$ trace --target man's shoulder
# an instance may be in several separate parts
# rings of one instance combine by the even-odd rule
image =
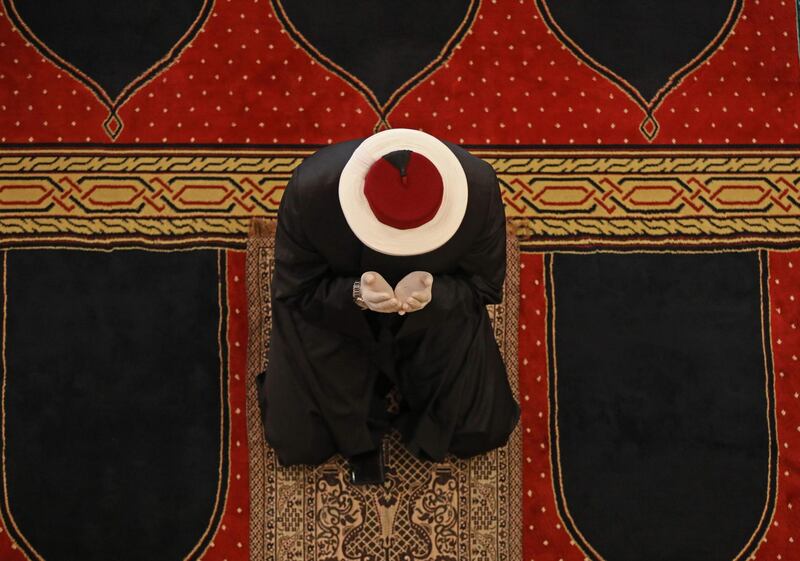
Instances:
[[[467,175],[468,179],[480,184],[494,187],[496,182],[496,176],[494,168],[486,161],[470,152],[466,149],[459,145],[448,141],[442,140],[454,153],[458,158]]]
[[[351,140],[339,142],[325,146],[304,159],[298,167],[298,173],[301,184],[308,188],[328,183],[336,183],[341,172],[356,148],[364,139],[359,138]]]

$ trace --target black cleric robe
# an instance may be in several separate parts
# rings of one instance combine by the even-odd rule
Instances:
[[[504,210],[493,167],[457,145],[445,142],[458,158],[468,179],[468,205],[460,227],[445,245],[421,255],[391,256],[368,249],[350,230],[338,201],[338,184],[341,171],[362,138],[326,146],[305,160],[293,173],[283,195],[278,212],[271,302],[272,322],[266,370],[258,376],[259,400],[266,439],[276,452],[281,465],[320,464],[339,451],[344,457],[375,449],[388,425],[398,429],[407,448],[420,459],[441,461],[448,452],[461,457],[469,457],[504,445],[519,419],[520,409],[514,398],[485,305],[500,303],[506,266]],[[423,309],[403,315],[360,310],[352,300],[352,285],[366,271],[378,271],[393,287],[407,272],[424,270],[433,274],[432,299]],[[385,392],[394,383],[403,397],[400,414],[391,419],[385,418]]]

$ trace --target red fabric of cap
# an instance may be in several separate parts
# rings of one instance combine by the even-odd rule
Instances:
[[[405,177],[401,177],[400,170],[384,158],[380,158],[370,166],[365,178],[364,187],[364,194],[372,211],[380,222],[389,226],[400,229],[408,229],[418,227],[432,219],[440,207],[443,197],[443,181],[438,170],[430,160],[418,153],[412,151],[407,164]]]

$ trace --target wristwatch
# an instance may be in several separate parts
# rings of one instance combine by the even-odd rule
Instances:
[[[366,302],[362,299],[361,291],[360,280],[356,280],[353,285],[352,292],[353,301],[360,309],[364,310],[368,309]]]

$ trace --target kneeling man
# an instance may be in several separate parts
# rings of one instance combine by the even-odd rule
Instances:
[[[338,452],[349,459],[357,473],[367,473],[380,456],[383,433],[397,427],[408,450],[423,460],[442,461],[448,452],[464,459],[504,445],[519,420],[520,408],[514,398],[485,305],[501,303],[506,264],[506,233],[503,207],[493,167],[460,147],[417,130],[390,129],[362,139],[337,143],[321,149],[296,168],[280,201],[275,242],[275,264],[272,285],[272,321],[267,368],[259,377],[259,395],[266,438],[282,465],[322,463]],[[399,413],[388,414],[385,395],[396,384],[402,399]]]

